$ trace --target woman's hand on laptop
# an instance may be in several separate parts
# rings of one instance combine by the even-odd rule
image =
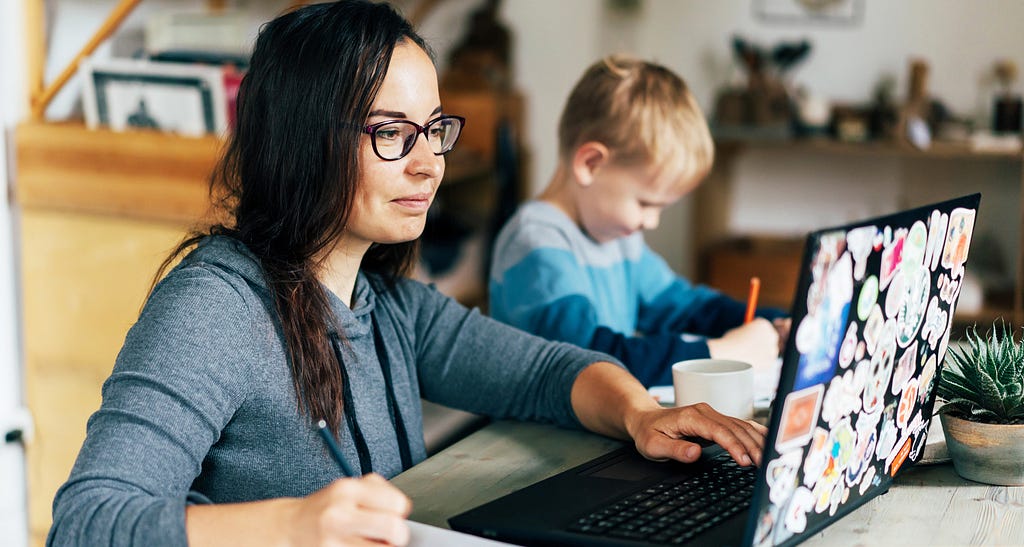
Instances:
[[[596,362],[581,371],[573,385],[571,396],[572,407],[581,424],[591,431],[623,440],[632,439],[640,453],[652,460],[673,459],[690,463],[700,457],[701,445],[686,439],[697,437],[716,443],[729,452],[740,465],[760,464],[767,429],[758,423],[722,415],[705,403],[666,409],[657,403],[639,381],[624,368],[608,362]]]
[[[697,441],[704,439],[714,442],[727,451],[738,464],[745,466],[753,464],[760,465],[767,428],[756,422],[722,415],[704,402],[688,406],[640,411],[629,427],[638,451],[647,458],[654,460],[673,459],[684,462],[693,462],[701,456],[701,446]]]

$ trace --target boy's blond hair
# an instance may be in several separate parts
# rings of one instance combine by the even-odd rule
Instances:
[[[591,65],[576,84],[567,101],[559,122],[559,152],[563,161],[568,160],[579,146],[590,141],[600,142],[610,149],[614,161],[623,164],[654,164],[677,171],[687,182],[707,175],[713,162],[714,145],[702,111],[683,80],[666,67],[627,56],[608,56]]]

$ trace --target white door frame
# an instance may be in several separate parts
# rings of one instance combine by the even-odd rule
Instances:
[[[0,534],[6,546],[28,547],[28,525],[25,463],[22,443],[5,441],[8,431],[19,430],[31,435],[31,421],[24,407],[23,356],[21,348],[20,308],[18,294],[19,251],[16,241],[16,212],[11,201],[14,167],[13,127],[27,115],[27,81],[23,2],[19,1],[0,2],[0,78],[4,83],[0,88]]]

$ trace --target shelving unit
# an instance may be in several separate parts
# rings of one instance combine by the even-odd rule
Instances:
[[[927,150],[919,150],[909,145],[890,143],[844,143],[829,139],[810,139],[806,140],[755,140],[747,141],[723,140],[716,143],[717,154],[715,167],[706,182],[699,187],[695,195],[694,230],[699,261],[698,280],[720,288],[738,298],[744,298],[750,275],[764,275],[765,270],[774,270],[776,278],[773,287],[790,287],[769,293],[767,303],[785,308],[793,299],[792,289],[796,284],[802,240],[783,240],[750,236],[737,240],[727,226],[731,196],[733,191],[733,164],[743,152],[755,149],[795,151],[804,154],[870,159],[893,158],[942,162],[975,161],[1007,162],[1016,166],[1020,173],[1016,180],[1020,201],[1017,218],[1006,225],[1016,227],[1018,234],[1024,235],[1024,155],[1021,151],[973,150],[968,144],[936,142]],[[983,308],[975,313],[957,312],[954,322],[961,327],[975,323],[982,327],[1000,316],[1017,325],[1024,325],[1024,236],[1014,254],[1015,269],[1013,295],[987,295]],[[762,283],[762,298],[766,288]]]
[[[50,123],[27,121],[17,127],[15,133],[17,168],[17,201],[23,208],[57,210],[160,221],[186,226],[203,218],[208,208],[209,176],[220,152],[222,141],[216,137],[183,138],[151,131],[117,132],[106,130],[89,130],[79,123]]]

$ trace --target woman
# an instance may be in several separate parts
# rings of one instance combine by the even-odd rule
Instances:
[[[719,415],[706,406],[662,410],[627,372],[605,356],[526,335],[466,309],[428,287],[405,278],[431,202],[444,171],[444,153],[454,145],[463,122],[442,112],[435,70],[423,42],[391,7],[359,0],[304,7],[273,20],[261,32],[239,94],[237,128],[214,178],[234,221],[184,241],[172,258],[195,247],[154,289],[137,323],[129,332],[69,480],[57,493],[49,544],[217,545],[406,543],[409,500],[385,480],[425,458],[419,397],[478,413],[559,423],[637,442],[638,449],[650,458],[696,459],[699,449],[678,437],[695,435],[716,440],[745,466],[760,456],[764,427]],[[314,426],[323,419],[359,476],[343,478]]]

